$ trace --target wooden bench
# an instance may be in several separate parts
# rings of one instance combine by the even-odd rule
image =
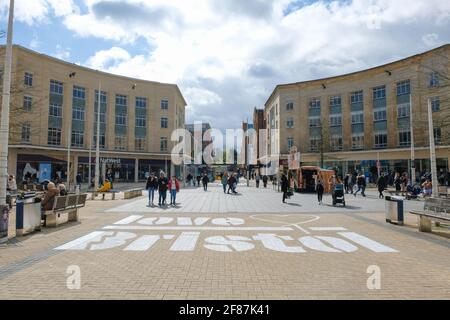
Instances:
[[[410,211],[410,213],[419,216],[419,230],[422,232],[431,232],[432,222],[434,220],[437,226],[441,222],[450,222],[450,199],[446,198],[428,198],[425,202],[423,211]]]
[[[125,190],[124,193],[124,199],[132,199],[137,197],[141,197],[143,195],[142,190],[143,192],[142,188],[135,188],[137,189],[133,189]]]
[[[55,227],[61,224],[71,221],[78,221],[78,209],[84,207],[87,199],[87,194],[80,194],[78,195],[73,194],[65,196],[59,196],[55,198],[53,208],[51,211],[45,211],[45,227]]]

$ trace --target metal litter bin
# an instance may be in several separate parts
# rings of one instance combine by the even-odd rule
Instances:
[[[404,207],[403,203],[404,199],[403,197],[395,196],[386,196],[385,199],[386,200],[385,205],[385,214],[386,222],[399,225],[403,225],[404,223]]]

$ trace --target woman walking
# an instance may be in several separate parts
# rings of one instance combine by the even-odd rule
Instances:
[[[400,176],[398,172],[395,173],[394,182],[396,193],[397,196],[398,194],[401,190],[401,180]]]
[[[150,206],[153,207],[154,205],[154,195],[155,191],[158,187],[158,179],[155,177],[154,173],[152,173],[147,180],[146,187],[146,188],[148,191],[149,202],[148,204],[149,208]]]
[[[172,177],[168,183],[168,188],[170,191],[170,198],[171,200],[170,205],[176,206],[176,196],[180,189],[180,185],[179,182],[175,176],[172,176]]]
[[[228,173],[226,172],[225,171],[222,177],[221,181],[223,188],[224,193],[226,193],[226,189],[228,182]]]
[[[318,199],[319,205],[321,205],[323,204],[323,200],[324,186],[323,182],[321,178],[320,177],[317,181],[316,188]]]
[[[289,183],[287,178],[285,174],[283,174],[281,178],[281,190],[283,193],[282,203],[286,203],[287,196],[288,192]]]

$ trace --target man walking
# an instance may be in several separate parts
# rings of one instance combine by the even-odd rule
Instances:
[[[155,173],[152,173],[147,180],[146,186],[146,190],[148,190],[148,194],[149,200],[148,206],[154,207],[154,195],[155,191],[158,187],[158,180],[154,174]]]
[[[267,188],[268,178],[265,174],[263,177],[263,184],[264,188]]]
[[[386,188],[387,184],[387,177],[383,174],[382,173],[378,179],[377,184],[377,185],[379,193],[379,198],[383,199],[384,197],[383,192]]]
[[[168,186],[168,181],[166,177],[165,179],[165,174],[162,172],[161,171],[160,177],[158,181],[158,185],[159,201],[159,206],[165,205],[166,203],[167,192]]]
[[[260,182],[260,176],[261,175],[257,174],[255,179],[256,181],[256,188],[259,188]]]
[[[355,198],[357,194],[360,190],[363,197],[366,197],[365,192],[366,182],[365,177],[363,173],[360,173],[357,178],[356,180],[358,188],[354,194]]]
[[[204,190],[205,191],[207,191],[207,189],[209,181],[208,175],[205,173],[202,178],[202,182]]]

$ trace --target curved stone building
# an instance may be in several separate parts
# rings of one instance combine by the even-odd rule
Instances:
[[[269,152],[280,155],[282,165],[286,165],[286,160],[291,146],[296,146],[301,153],[302,165],[321,165],[338,169],[340,174],[350,171],[363,171],[374,181],[378,173],[378,165],[382,171],[411,172],[411,129],[413,134],[414,143],[415,165],[417,175],[430,170],[430,160],[428,126],[428,98],[432,105],[437,159],[438,175],[444,174],[448,171],[450,159],[450,45],[445,45],[433,50],[398,61],[359,72],[334,77],[288,84],[278,85],[265,104],[265,118],[267,122],[267,128],[279,129],[279,133],[269,141]]]

